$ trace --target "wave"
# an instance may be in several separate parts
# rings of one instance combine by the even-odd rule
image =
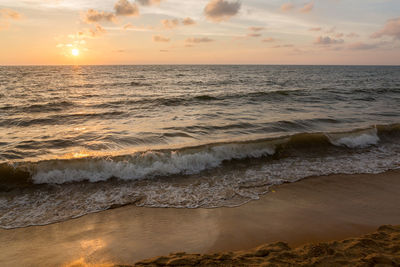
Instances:
[[[62,111],[68,108],[76,106],[76,104],[72,102],[63,100],[64,101],[55,101],[46,103],[38,104],[33,104],[25,106],[9,106],[11,105],[0,107],[0,110],[9,110],[13,112],[37,113],[46,112]]]
[[[136,105],[140,108],[150,109],[156,106],[172,106],[191,105],[208,103],[214,101],[218,101],[219,104],[222,101],[233,99],[240,99],[254,101],[265,101],[269,100],[272,101],[278,98],[286,97],[291,95],[295,96],[301,94],[301,90],[274,90],[270,91],[261,91],[246,93],[233,93],[214,95],[196,95],[173,97],[160,97],[144,98],[112,101],[94,105],[88,107],[103,108],[121,106],[129,106]]]
[[[149,207],[197,208],[233,207],[258,199],[261,194],[266,194],[272,185],[295,182],[306,177],[333,174],[378,173],[393,169],[400,168],[400,161],[398,157],[400,153],[400,126],[377,126],[376,130],[379,141],[375,144],[364,140],[366,135],[375,136],[374,128],[352,131],[347,134],[354,140],[350,148],[347,142],[332,142],[346,137],[346,133],[319,133],[309,134],[305,133],[281,138],[207,145],[170,150],[149,151],[127,156],[45,161],[35,163],[25,164],[25,170],[21,166],[1,165],[0,176],[4,180],[4,173],[10,176],[9,183],[19,179],[18,189],[3,191],[0,201],[0,227],[7,229],[32,225],[42,225],[78,217],[83,215],[129,204]]]
[[[361,131],[351,132],[344,134],[331,134],[327,135],[331,143],[338,146],[345,146],[349,148],[363,148],[367,147],[371,145],[377,145],[380,140],[377,129],[373,128],[374,129],[369,129]]]
[[[150,179],[156,177],[166,177],[174,175],[192,175],[238,161],[245,161],[251,159],[268,158],[278,160],[285,157],[289,154],[295,152],[298,157],[312,153],[322,155],[330,151],[334,153],[345,153],[336,149],[363,149],[373,146],[377,146],[381,143],[397,140],[400,135],[400,123],[388,126],[377,126],[370,128],[338,133],[303,133],[287,136],[247,141],[222,143],[211,143],[193,147],[184,147],[177,149],[154,150],[138,152],[130,155],[91,157],[75,159],[58,159],[35,162],[4,163],[0,165],[0,186],[4,188],[11,188],[36,184],[60,184],[85,181],[94,182],[105,181],[112,178],[117,178],[121,180],[135,180]]]

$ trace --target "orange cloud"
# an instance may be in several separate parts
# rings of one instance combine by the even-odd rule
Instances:
[[[168,20],[169,19],[165,19],[161,21],[162,24],[165,29],[172,29],[178,26],[179,25],[179,21],[178,19],[174,19]]]
[[[255,37],[256,38],[261,36],[261,34],[257,33],[251,33],[247,34],[247,37]]]
[[[204,13],[207,19],[212,21],[217,22],[225,21],[236,15],[239,11],[241,7],[241,3],[239,2],[230,2],[223,0],[211,0],[206,6],[204,9]]]
[[[314,1],[310,2],[304,5],[300,10],[301,12],[306,13],[310,12],[314,7],[314,2],[312,2]]]
[[[400,17],[398,18],[388,20],[382,29],[377,32],[374,33],[370,36],[373,38],[380,38],[384,36],[389,36],[394,38],[395,39],[400,39]]]
[[[181,24],[185,26],[188,26],[196,24],[196,22],[192,19],[188,17],[182,19],[181,23],[178,19],[170,19],[172,20],[165,19],[161,21],[161,23],[165,29],[172,29],[177,27]]]
[[[183,19],[182,22],[183,25],[187,26],[196,24],[196,22],[192,19],[189,17],[187,17]]]
[[[263,39],[262,42],[268,42],[266,43],[271,42],[275,42],[276,40],[274,38],[270,37]]]
[[[152,39],[153,39],[154,42],[169,42],[170,40],[170,38],[158,35],[153,35]]]
[[[281,10],[285,12],[288,11],[292,10],[294,7],[295,6],[291,3],[286,3],[281,6]]]
[[[5,9],[0,9],[0,30],[6,29],[8,28],[10,24],[9,20],[18,20],[22,18],[21,14],[11,9],[3,8]]]
[[[310,28],[309,31],[320,31],[323,29],[320,27],[312,27],[314,28]]]
[[[19,20],[21,18],[21,14],[11,9],[3,8],[5,9],[0,9],[0,17],[5,18],[7,18],[15,20]]]
[[[258,27],[255,26],[247,28],[251,31],[256,32],[258,32],[264,30],[264,27]]]
[[[185,41],[186,43],[191,44],[206,43],[213,42],[214,40],[207,37],[195,38],[191,37],[193,38],[187,38]]]

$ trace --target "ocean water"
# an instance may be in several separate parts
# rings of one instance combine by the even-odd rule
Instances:
[[[268,192],[270,186],[313,176],[341,173],[377,173],[400,167],[400,67],[354,66],[217,66],[157,66],[0,66],[0,228],[11,228],[52,223],[115,207],[130,204],[149,207],[210,208],[241,205]]]

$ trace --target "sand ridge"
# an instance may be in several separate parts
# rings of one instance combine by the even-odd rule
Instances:
[[[340,241],[336,241],[319,243],[311,243],[295,248],[291,248],[287,243],[279,242],[262,245],[254,249],[245,251],[223,253],[205,254],[197,254],[175,253],[168,256],[163,256],[138,262],[133,266],[243,266],[350,266],[400,266],[400,226],[385,225],[378,228],[376,232],[356,238],[351,238]]]

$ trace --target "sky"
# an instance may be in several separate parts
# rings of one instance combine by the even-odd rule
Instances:
[[[127,64],[293,64],[400,65],[400,0],[179,0],[0,0],[0,65]]]

